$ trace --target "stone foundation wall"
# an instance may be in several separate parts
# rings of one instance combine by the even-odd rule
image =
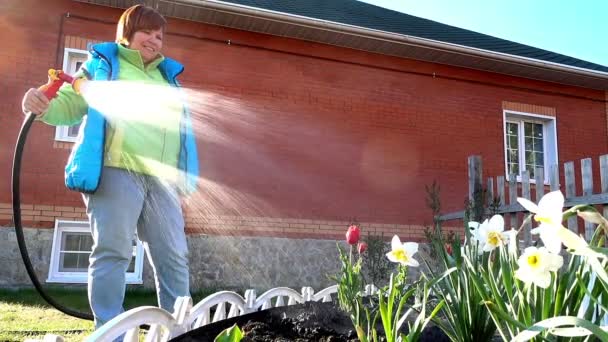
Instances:
[[[219,290],[239,290],[251,288],[262,290],[282,286],[299,289],[303,286],[312,286],[316,291],[334,284],[327,276],[336,274],[340,268],[336,240],[299,239],[260,237],[237,237],[202,235],[189,235],[188,240],[190,255],[190,278],[192,291],[203,288],[209,288]],[[0,287],[27,287],[32,286],[19,252],[14,229],[3,227],[0,231]],[[53,230],[25,228],[24,233],[29,256],[41,283],[45,285],[48,275],[52,244]],[[146,259],[143,274],[143,287],[154,288],[154,278],[150,267]],[[422,256],[428,255],[426,246],[420,245],[419,254],[415,256],[423,268]],[[418,276],[420,269],[410,268],[409,277],[415,280]],[[347,245],[341,242],[343,250],[347,250]]]
[[[339,266],[335,240],[273,238],[263,237],[232,237],[201,235],[188,235],[190,257],[191,285],[192,291],[199,288],[234,289],[243,289],[247,288],[266,289],[279,286],[285,286],[297,289],[306,285],[319,290],[332,284],[326,275],[337,273]],[[32,286],[20,256],[14,229],[3,227],[0,231],[0,287]],[[35,229],[25,228],[24,233],[29,256],[40,281],[44,284],[48,276],[53,236],[53,229]],[[144,287],[154,288],[153,274],[147,260],[144,264]]]

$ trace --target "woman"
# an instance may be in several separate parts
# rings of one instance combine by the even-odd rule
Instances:
[[[121,83],[135,84],[137,90],[122,103],[114,96],[100,101],[113,103],[114,112],[87,105],[87,99],[67,85],[61,88],[56,98],[50,101],[37,89],[29,89],[23,100],[23,110],[40,114],[38,119],[52,125],[71,125],[83,121],[79,136],[65,170],[67,188],[82,192],[90,223],[94,243],[90,257],[88,289],[90,303],[97,328],[121,313],[125,290],[125,273],[132,257],[132,240],[136,232],[143,243],[155,276],[159,305],[170,312],[177,297],[189,295],[188,256],[183,217],[178,194],[187,194],[196,190],[198,171],[197,152],[189,115],[177,96],[164,100],[162,109],[156,105],[150,106],[147,100],[135,95],[153,87],[164,89],[169,93],[178,85],[176,78],[183,70],[182,65],[161,55],[166,21],[156,10],[138,4],[126,10],[119,20],[116,33],[116,43],[101,43],[92,47],[90,57],[77,75],[96,81],[125,81],[120,83],[107,83],[114,87]],[[133,117],[147,118],[143,121],[129,119]],[[148,96],[150,102],[154,96]]]

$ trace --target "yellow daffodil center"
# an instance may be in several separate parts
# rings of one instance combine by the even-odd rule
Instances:
[[[535,215],[534,218],[536,222],[552,225],[555,223],[550,217],[546,216]]]
[[[539,266],[540,258],[535,254],[528,256],[527,261],[528,264],[531,268],[535,268]]]
[[[401,262],[408,262],[409,258],[407,254],[404,249],[400,249],[393,251],[393,254],[395,258],[395,259]]]
[[[490,245],[495,246],[496,246],[500,245],[503,240],[503,239],[500,233],[496,232],[490,232],[488,235],[487,241]]]

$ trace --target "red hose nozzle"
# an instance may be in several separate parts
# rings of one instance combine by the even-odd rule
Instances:
[[[49,100],[55,98],[59,89],[63,85],[64,81],[73,85],[75,83],[79,83],[75,78],[67,74],[60,70],[49,69],[48,74],[49,78],[48,83],[44,85],[39,88]]]
[[[72,84],[73,83],[75,79],[70,75],[60,70],[56,71],[58,72],[57,77],[61,80],[68,83]]]

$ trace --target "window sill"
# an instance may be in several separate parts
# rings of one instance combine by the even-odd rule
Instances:
[[[56,142],[60,142],[75,143],[77,139],[76,137],[55,137],[54,141]]]
[[[81,284],[87,284],[88,280],[88,276],[62,276],[58,275],[58,276],[49,277],[46,281],[48,283],[60,283]],[[143,279],[131,279],[127,278],[126,284],[131,285],[139,285],[143,284]]]
[[[522,177],[521,176],[517,176],[516,179],[516,183],[523,183]],[[533,184],[536,185],[536,180],[534,179],[529,179],[529,184]],[[549,181],[546,180],[543,182],[545,186],[549,186],[551,185]],[[511,181],[509,180],[508,176],[505,178],[505,182],[508,183]]]

